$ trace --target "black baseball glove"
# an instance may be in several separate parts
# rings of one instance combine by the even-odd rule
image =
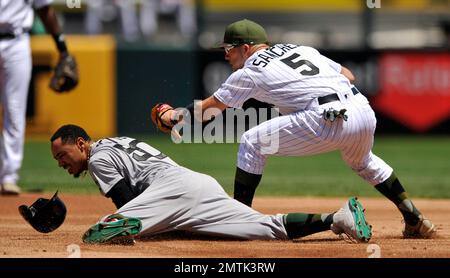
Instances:
[[[42,233],[48,233],[53,231],[57,229],[64,222],[67,210],[65,205],[63,201],[57,196],[58,192],[57,191],[50,200],[42,198],[37,199],[31,206],[21,205],[18,209],[23,218],[36,230]]]
[[[49,87],[56,92],[62,93],[70,91],[76,87],[79,81],[78,67],[76,61],[74,57],[70,55],[60,56],[57,66],[56,66],[52,77],[50,81]]]

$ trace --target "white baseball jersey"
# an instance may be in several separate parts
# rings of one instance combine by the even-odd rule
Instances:
[[[33,8],[39,8],[53,2],[49,0],[0,0],[0,98],[3,108],[3,128],[0,135],[0,184],[9,183],[16,184],[19,178],[18,173],[22,164],[23,154],[23,146],[25,130],[26,108],[29,84],[31,73],[32,65],[28,31],[31,27],[33,22]]]
[[[33,23],[34,17],[34,9],[38,9],[52,3],[52,0],[0,0],[0,34],[5,33],[11,33],[17,35],[19,35],[31,29]]]
[[[220,101],[230,107],[239,108],[248,98],[254,98],[263,102],[274,104],[283,115],[305,109],[312,100],[318,97],[334,93],[344,92],[350,90],[350,84],[347,78],[340,74],[341,66],[335,62],[322,55],[314,48],[289,44],[277,44],[267,49],[255,52],[245,63],[244,68],[235,71],[214,95]],[[314,61],[313,65],[310,61]]]
[[[215,179],[207,175],[195,172],[178,165],[168,157],[147,144],[128,137],[105,138],[94,143],[91,148],[91,156],[88,163],[88,171],[101,190],[105,194],[120,180],[124,178],[132,186],[142,191],[139,195],[124,205],[116,212],[128,217],[135,217],[140,219],[142,223],[141,235],[152,235],[175,230],[183,230],[202,234],[245,239],[284,239],[288,238],[283,222],[283,215],[264,215],[229,197]]]
[[[392,173],[392,168],[371,152],[376,122],[375,115],[367,100],[361,93],[355,94],[348,79],[340,73],[342,67],[337,63],[322,55],[314,48],[289,44],[278,44],[266,49],[257,51],[246,60],[243,68],[234,72],[214,94],[217,99],[228,106],[237,108],[250,98],[273,104],[284,115],[265,122],[249,130],[242,136],[238,156],[237,167],[254,174],[262,174],[268,155],[293,156],[305,156],[339,150],[345,162],[364,179],[374,185],[385,181]],[[323,119],[323,112],[330,108],[337,110],[346,109],[347,121],[340,119],[333,122]],[[339,100],[319,104],[318,97],[336,94]]]

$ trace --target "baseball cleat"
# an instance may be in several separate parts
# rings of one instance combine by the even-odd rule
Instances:
[[[405,224],[405,229],[403,230],[403,234],[404,238],[432,238],[436,236],[437,230],[435,226],[430,220],[426,219],[425,219],[423,215],[419,215],[419,221],[417,224],[413,226],[406,223]]]
[[[333,217],[333,223],[331,226],[331,230],[336,234],[340,235],[344,233],[351,239],[357,242],[367,242],[371,239],[372,233],[372,226],[368,224],[365,217],[364,210],[363,206],[358,202],[356,197],[352,197],[345,203],[343,207],[336,212]]]
[[[107,240],[107,244],[116,245],[135,245],[136,243],[136,242],[133,235],[127,235],[129,236],[125,236],[115,237],[108,241]]]
[[[84,233],[82,239],[84,243],[111,244],[116,244],[133,245],[135,242],[133,237],[141,231],[142,225],[141,221],[137,218],[128,217],[118,214],[114,214],[106,217],[101,220],[96,224],[92,226],[89,230]]]
[[[13,183],[5,183],[1,185],[0,186],[1,186],[0,190],[0,194],[3,195],[19,195],[21,191],[20,188],[20,187]]]

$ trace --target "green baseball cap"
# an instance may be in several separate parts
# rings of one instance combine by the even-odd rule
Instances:
[[[220,48],[229,45],[236,45],[234,46],[245,44],[261,44],[265,43],[268,44],[268,40],[266,32],[262,26],[250,20],[245,19],[233,23],[227,26],[225,30],[224,38],[223,42],[218,44],[215,48]]]

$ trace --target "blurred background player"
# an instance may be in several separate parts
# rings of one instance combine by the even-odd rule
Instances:
[[[20,188],[17,184],[19,177],[18,173],[21,167],[23,156],[23,149],[26,119],[26,110],[28,91],[32,67],[29,32],[32,26],[34,17],[34,10],[38,14],[46,29],[53,37],[60,55],[60,60],[69,55],[61,28],[51,4],[52,0],[19,1],[15,0],[1,0],[0,5],[0,94],[3,111],[3,127],[0,137],[0,182],[2,195],[16,195],[20,193]]]
[[[139,37],[139,30],[136,4],[136,0],[124,0],[120,1],[110,0],[92,0],[87,2],[87,9],[85,23],[86,30],[88,34],[97,34],[102,33],[103,27],[102,21],[110,17],[118,10],[120,14],[122,30],[125,41],[136,41]]]
[[[197,27],[195,8],[195,3],[191,0],[95,0],[87,1],[87,10],[85,20],[85,26],[88,34],[97,34],[102,33],[103,29],[102,22],[112,17],[118,11],[120,15],[123,36],[125,40],[131,42],[139,40],[142,36],[146,39],[150,39],[158,33],[159,24],[158,15],[170,15],[174,17],[179,31],[182,36],[186,38],[192,38],[196,31]]]

